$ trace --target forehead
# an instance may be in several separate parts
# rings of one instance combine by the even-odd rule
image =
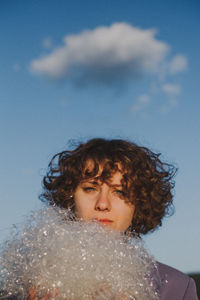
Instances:
[[[86,180],[87,181],[93,182],[95,181],[108,182],[113,185],[121,185],[121,181],[123,177],[123,173],[120,164],[116,164],[112,167],[114,168],[109,168],[108,164],[106,167],[106,162],[95,165],[95,162],[92,160],[88,160],[85,165],[84,171],[85,175],[87,173],[91,173],[92,176],[87,177],[84,181]],[[98,168],[94,174],[93,172],[96,166]]]
[[[103,182],[107,183],[109,185],[116,185],[121,186],[122,184],[121,182],[123,177],[122,173],[121,173],[117,171],[118,172],[114,173],[111,177],[106,180],[105,181],[101,179],[101,178],[97,176],[86,179],[81,182],[88,182],[96,184],[103,184]]]

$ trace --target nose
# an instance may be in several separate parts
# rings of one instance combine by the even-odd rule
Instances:
[[[102,187],[102,188],[99,192],[95,205],[95,210],[102,211],[110,211],[111,209],[111,204],[109,195],[109,191],[106,187]]]

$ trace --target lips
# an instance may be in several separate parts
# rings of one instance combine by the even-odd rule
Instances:
[[[113,221],[109,219],[101,219],[95,218],[94,220],[102,224],[107,225],[111,224]]]

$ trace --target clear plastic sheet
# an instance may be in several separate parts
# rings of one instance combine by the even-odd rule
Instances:
[[[17,228],[15,233],[10,240],[1,245],[0,260],[0,289],[5,291],[10,295],[18,295],[19,299],[27,299],[30,288],[36,291],[39,300],[49,292],[51,299],[62,300],[60,299],[76,300],[85,299],[89,300],[112,299],[124,300],[128,299],[143,300],[160,299],[157,290],[159,286],[159,278],[155,260],[144,248],[141,239],[131,237],[109,229],[95,222],[87,222],[71,220],[73,219],[69,211],[53,207],[49,207],[32,213],[20,228]]]

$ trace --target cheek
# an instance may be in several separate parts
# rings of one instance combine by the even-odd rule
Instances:
[[[126,216],[128,217],[126,218],[132,218],[134,213],[135,207],[132,205],[128,203],[126,203],[122,200],[120,200],[117,204],[116,202],[115,209],[117,212],[118,210],[119,215]]]
[[[126,204],[122,207],[121,208],[118,212],[119,212],[119,220],[121,220],[121,223],[127,226],[128,228],[131,225],[134,214],[134,206],[130,206]]]
[[[82,195],[76,195],[74,196],[75,208],[75,212],[77,217],[82,218],[85,220],[87,220],[89,217],[93,209],[92,210],[91,202],[86,198],[80,196]]]

